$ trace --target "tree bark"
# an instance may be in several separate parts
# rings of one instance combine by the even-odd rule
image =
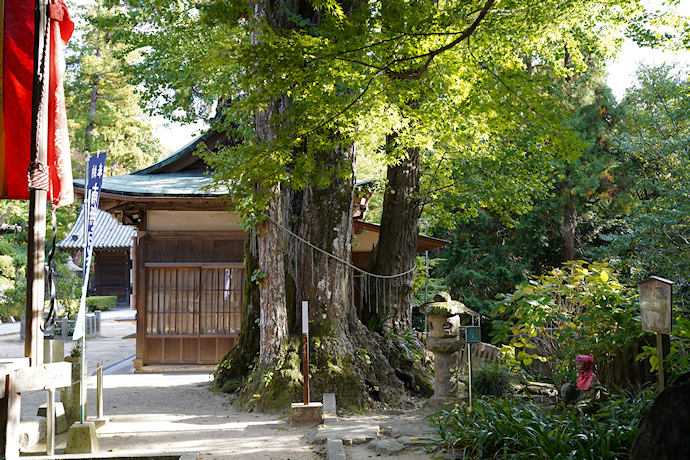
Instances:
[[[214,380],[215,389],[225,392],[233,392],[242,386],[243,380],[250,372],[255,360],[259,354],[259,340],[260,332],[257,322],[260,312],[260,300],[258,284],[251,280],[251,274],[258,269],[257,257],[258,253],[258,239],[255,231],[250,230],[245,240],[244,246],[245,274],[243,293],[242,316],[241,328],[237,343],[224,357],[215,371]]]
[[[309,184],[303,191],[291,194],[293,216],[300,216],[294,227],[297,234],[311,245],[292,238],[293,247],[289,252],[291,256],[290,266],[295,284],[296,301],[306,300],[310,302],[309,318],[314,326],[328,330],[334,328],[340,332],[347,331],[347,323],[357,320],[356,313],[352,307],[351,271],[348,265],[351,253],[352,223],[352,211],[354,195],[354,175],[352,170],[355,154],[355,146],[350,145],[337,147],[331,151],[318,152],[319,161],[338,170],[350,169],[348,174],[332,174],[333,179],[327,187],[317,187]],[[328,255],[314,248],[319,248],[333,256]]]
[[[562,256],[563,262],[574,260],[574,256],[576,233],[576,212],[573,201],[569,197],[565,204],[565,213],[563,218],[562,231],[563,241]]]
[[[368,271],[375,274],[387,276],[407,273],[403,276],[390,279],[371,277],[367,278],[366,294],[364,296],[363,320],[366,322],[379,323],[383,332],[393,330],[404,332],[411,328],[412,315],[414,271],[419,229],[420,205],[419,192],[420,159],[419,148],[409,148],[405,159],[398,164],[388,168],[386,192],[384,196],[383,209],[379,239],[368,266]],[[389,136],[387,140],[389,146],[395,142],[394,136]]]
[[[284,262],[284,253],[283,232],[275,223],[282,223],[282,215],[280,191],[280,186],[274,190],[275,195],[270,199],[267,214],[267,218],[258,228],[258,238],[259,250],[257,280],[259,284],[260,302],[260,322],[259,363],[263,366],[269,366],[279,359],[281,346],[286,340],[288,336]]]
[[[293,151],[296,162],[300,155],[309,155],[317,166],[313,176],[297,189],[283,185],[275,189],[268,210],[268,218],[258,228],[260,291],[260,340],[259,365],[252,370],[238,402],[262,410],[283,410],[289,403],[298,401],[302,394],[303,372],[310,372],[312,395],[334,391],[344,406],[364,406],[370,399],[398,403],[404,395],[404,385],[426,391],[429,387],[426,376],[418,376],[411,372],[403,380],[386,356],[388,344],[379,336],[368,331],[358,319],[352,300],[352,275],[350,266],[354,177],[355,146],[339,135],[337,129],[333,129],[324,136],[333,140],[326,145],[306,139],[302,151]],[[288,11],[318,23],[319,15],[305,2],[276,5],[262,0],[255,11],[275,30],[294,27],[284,16]],[[270,122],[289,109],[288,98],[278,98],[256,114],[255,125],[259,140],[270,144],[276,137],[278,127]],[[310,347],[310,369],[301,369],[301,348],[297,331],[290,337],[287,332],[288,317],[292,314],[292,324],[301,324],[301,309],[293,308],[304,300],[309,301]],[[284,229],[290,229],[297,237],[291,235],[283,246]],[[343,6],[346,14],[358,4],[356,0]],[[399,366],[413,369],[415,363],[408,361]],[[287,264],[284,256],[287,247]]]

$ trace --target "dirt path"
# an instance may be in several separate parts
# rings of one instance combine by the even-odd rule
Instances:
[[[286,417],[242,412],[234,408],[229,395],[212,393],[207,387],[211,377],[209,373],[134,374],[131,361],[135,348],[135,340],[122,338],[136,331],[133,323],[116,321],[116,318],[131,315],[129,311],[110,313],[103,320],[101,338],[87,340],[86,352],[89,376],[95,372],[97,362],[104,363],[104,415],[108,422],[98,430],[98,440],[101,453],[111,452],[115,454],[136,453],[199,452],[201,459],[232,459],[249,458],[253,460],[278,459],[307,460],[325,458],[325,445],[311,443],[316,427],[293,428],[286,421]],[[395,426],[412,423],[412,431],[417,433],[417,426],[421,436],[429,433],[428,425],[423,418],[403,413],[350,416],[349,421],[380,424],[382,434],[390,435]],[[396,457],[405,460],[432,458],[416,446],[392,455],[375,451],[369,445],[345,446],[347,458],[356,459]],[[17,334],[0,336],[0,357],[17,357],[23,355],[24,345]],[[36,415],[38,405],[45,403],[46,397],[44,391],[22,394],[22,418]],[[96,403],[95,377],[89,377],[87,416],[95,417]],[[31,450],[36,453],[45,452],[45,447],[40,444]],[[63,433],[57,437],[57,447],[67,439]],[[71,346],[64,351],[68,354]]]

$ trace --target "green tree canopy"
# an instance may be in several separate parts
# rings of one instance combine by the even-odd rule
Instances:
[[[135,87],[127,81],[122,69],[123,63],[117,52],[123,47],[114,40],[112,34],[89,23],[95,16],[108,14],[98,3],[81,14],[87,25],[83,33],[70,42],[65,87],[71,143],[74,156],[75,177],[82,177],[86,152],[109,150],[107,175],[125,174],[150,165],[166,154],[163,147],[155,137],[151,122],[142,109],[142,102]]]

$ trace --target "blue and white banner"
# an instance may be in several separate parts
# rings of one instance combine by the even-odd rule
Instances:
[[[87,163],[87,175],[85,187],[84,209],[83,210],[85,238],[82,295],[74,329],[73,340],[80,340],[85,334],[85,300],[87,295],[89,276],[92,258],[94,226],[98,208],[105,164],[106,157],[106,153],[100,153],[95,156],[90,158]]]

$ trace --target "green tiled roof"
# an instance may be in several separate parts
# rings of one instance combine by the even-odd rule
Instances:
[[[216,198],[227,194],[227,187],[216,188],[215,190],[208,190],[204,187],[210,186],[212,182],[210,168],[204,168],[203,163],[195,154],[201,144],[207,144],[209,148],[227,141],[224,135],[214,131],[210,131],[198,137],[178,151],[151,166],[127,175],[108,177],[103,178],[102,192],[116,195],[138,197],[196,197]],[[84,179],[78,179],[73,181],[77,188],[84,189]],[[358,187],[364,186],[374,181],[361,181],[356,182]]]
[[[172,173],[146,174],[132,174],[120,176],[107,177],[103,178],[102,192],[120,195],[137,196],[163,196],[184,197],[189,196],[200,197],[216,197],[227,193],[227,189],[205,190],[204,187],[211,184],[211,179],[206,170],[196,169],[194,170],[185,170]],[[84,180],[75,180],[76,185],[83,188]]]

